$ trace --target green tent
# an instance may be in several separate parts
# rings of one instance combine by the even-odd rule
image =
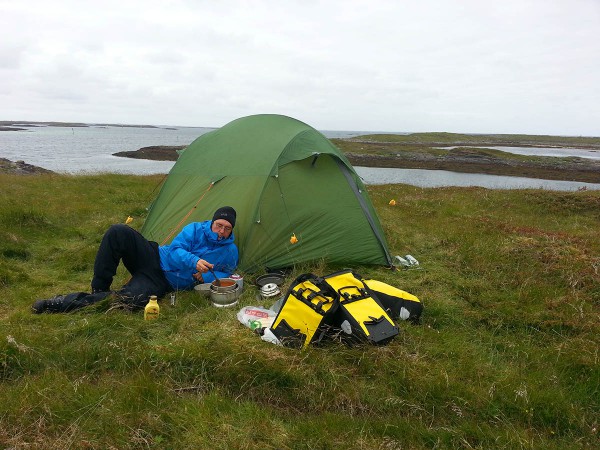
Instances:
[[[217,208],[226,205],[236,208],[235,240],[240,252],[239,271],[246,272],[289,267],[299,263],[322,260],[332,263],[393,265],[380,223],[362,182],[342,153],[317,130],[297,120],[282,115],[255,115],[234,120],[221,128],[200,136],[181,153],[152,205],[142,230],[146,238],[166,245],[187,223],[210,219]]]

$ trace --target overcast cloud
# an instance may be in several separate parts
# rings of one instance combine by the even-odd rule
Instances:
[[[286,114],[322,130],[403,131],[430,131],[583,135],[600,136],[600,0],[449,0],[397,1],[369,0],[159,1],[107,0],[99,2],[59,0],[55,2],[0,0],[0,120],[61,121],[218,127],[239,117],[261,113]]]

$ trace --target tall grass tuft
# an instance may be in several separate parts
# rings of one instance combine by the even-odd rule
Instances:
[[[114,309],[106,302],[69,314],[33,316],[29,309],[32,301],[59,293],[88,289],[95,252],[105,228],[132,215],[134,228],[140,228],[161,177],[110,175],[20,177],[0,174],[0,443],[2,448],[82,448],[339,449],[478,448],[583,449],[599,447],[600,397],[599,341],[600,321],[600,192],[497,191],[478,188],[424,189],[401,185],[369,187],[370,194],[382,222],[393,254],[416,256],[421,269],[392,271],[381,267],[354,267],[359,273],[394,285],[418,296],[426,306],[420,324],[401,324],[401,334],[386,347],[326,345],[301,352],[265,343],[235,319],[236,309],[217,309],[194,293],[179,292],[175,307],[163,302],[159,320],[145,323],[141,313]],[[252,274],[246,274],[247,286],[239,305],[271,306],[251,284]],[[322,262],[294,268],[288,279],[308,270],[322,275],[337,269]],[[124,283],[128,275],[121,269],[114,283]]]

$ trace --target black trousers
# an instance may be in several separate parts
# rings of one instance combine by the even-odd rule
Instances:
[[[160,298],[173,290],[166,278],[161,268],[157,242],[146,240],[139,232],[126,225],[118,224],[110,227],[104,235],[97,253],[94,265],[94,275],[91,283],[92,293],[106,292],[110,291],[111,285],[119,264],[122,260],[125,267],[131,274],[131,279],[119,290],[115,292],[124,302],[135,308],[139,308],[145,306],[150,295],[155,295]]]

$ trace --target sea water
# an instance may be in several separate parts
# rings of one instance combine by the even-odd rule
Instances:
[[[92,173],[102,172],[140,174],[167,173],[173,165],[173,161],[155,161],[118,157],[112,154],[123,151],[135,151],[142,147],[163,145],[172,146],[188,145],[198,137],[213,129],[180,127],[176,128],[146,128],[99,126],[79,127],[57,127],[42,126],[38,127],[28,127],[26,131],[0,131],[0,157],[15,161],[22,160],[30,164],[61,173]]]
[[[494,175],[471,173],[462,173],[443,170],[406,169],[359,167],[355,167],[356,171],[366,184],[380,185],[385,184],[406,184],[421,187],[443,187],[447,186],[482,187],[493,189],[542,189],[560,191],[573,191],[583,189],[600,190],[600,183],[590,183],[554,180],[548,180],[533,178]]]

